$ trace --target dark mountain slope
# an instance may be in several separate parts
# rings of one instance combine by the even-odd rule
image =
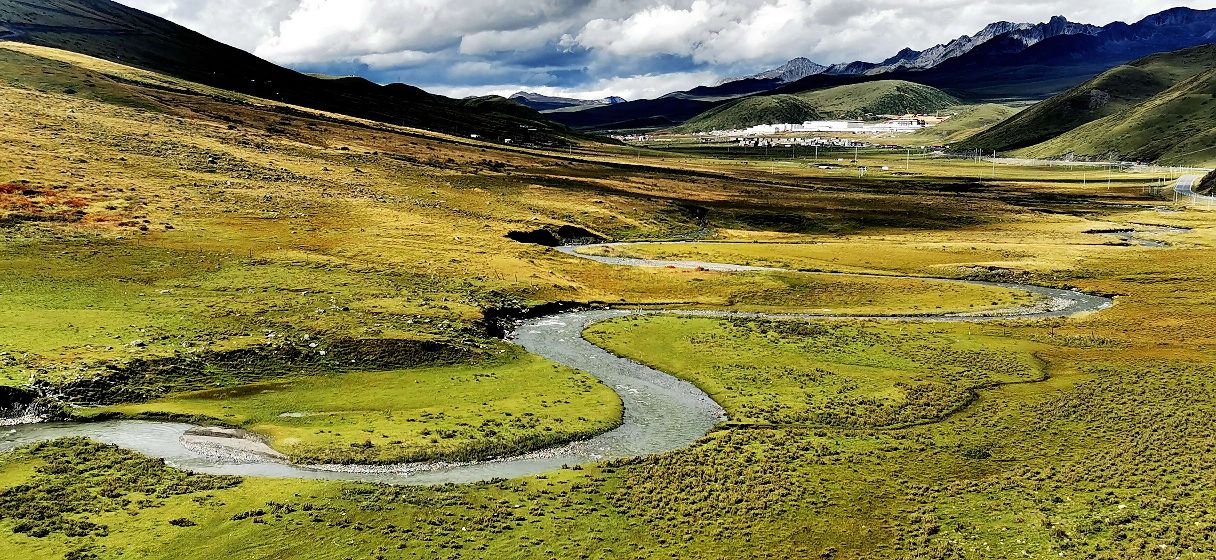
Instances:
[[[743,80],[712,87],[705,86],[682,92],[672,93],[657,99],[632,101],[611,106],[590,108],[574,112],[555,112],[545,115],[559,123],[579,129],[602,129],[653,126],[663,127],[679,125],[702,113],[750,94],[761,95],[802,92],[882,79],[881,77],[858,76],[840,76],[819,74],[779,87],[779,80]]]
[[[1088,63],[1120,63],[1157,53],[1174,51],[1194,46],[1216,42],[1216,10],[1196,10],[1188,8],[1175,8],[1151,16],[1132,24],[1116,22],[1105,27],[1102,32],[1092,36],[1078,35],[1057,37],[1029,47],[1010,61],[1015,64],[1050,61],[1084,61]]]
[[[1216,191],[1216,170],[1207,174],[1200,182],[1196,190],[1198,192],[1211,195]]]
[[[1017,44],[1016,53],[1029,46],[1053,37],[1065,35],[1094,35],[1101,31],[1100,27],[1072,22],[1061,16],[1056,16],[1045,22],[1036,24],[1001,21],[990,24],[973,35],[965,35],[947,43],[937,45],[924,51],[917,51],[905,48],[895,55],[877,64],[857,62],[846,65],[835,65],[825,71],[829,73],[851,73],[884,74],[893,72],[923,70],[937,67],[944,62],[963,55],[998,38],[1003,38],[1011,44]]]
[[[72,51],[250,95],[385,122],[462,135],[475,133],[487,138],[514,138],[518,141],[551,141],[565,132],[534,112],[466,111],[461,102],[428,93],[415,87],[402,84],[381,86],[360,78],[321,79],[283,68],[155,16],[106,0],[0,0],[0,34],[11,40]],[[531,139],[527,129],[535,129]]]
[[[545,115],[556,122],[579,129],[615,129],[665,127],[680,124],[697,115],[729,101],[733,98],[720,98],[712,100],[705,100],[679,94],[669,95],[657,99],[632,101],[614,105],[570,111],[555,111]]]
[[[1153,54],[1173,51],[1216,42],[1216,10],[1195,10],[1187,8],[1176,8],[1146,18],[1133,24],[1112,23],[1095,34],[1058,35],[1027,46],[1012,34],[999,36],[961,56],[946,61],[931,70],[910,74],[904,78],[949,90],[964,91],[966,96],[981,98],[1017,97],[1025,98],[1045,97],[1078,85],[1091,77],[1119,65]]]

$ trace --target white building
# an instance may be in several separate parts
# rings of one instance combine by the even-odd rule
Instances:
[[[926,122],[914,117],[901,117],[878,123],[868,123],[858,120],[835,120],[807,121],[800,124],[790,123],[783,123],[759,125],[741,130],[714,131],[710,133],[719,136],[766,136],[785,133],[800,132],[855,133],[863,134],[868,133],[890,133],[913,132],[926,127]]]

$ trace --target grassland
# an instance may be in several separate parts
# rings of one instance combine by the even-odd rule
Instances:
[[[615,351],[660,366],[706,387],[734,419],[686,450],[483,484],[413,488],[346,483],[188,475],[135,454],[79,439],[32,446],[0,457],[0,556],[39,558],[671,558],[949,558],[1074,557],[1107,559],[1212,557],[1213,377],[1211,252],[1216,236],[1208,210],[1168,202],[1145,188],[1161,177],[1091,168],[1016,167],[890,152],[860,153],[860,164],[893,168],[858,179],[855,169],[819,169],[810,152],[781,155],[707,147],[638,150],[590,144],[558,153],[501,147],[252,99],[57,51],[4,45],[0,169],[0,218],[4,229],[0,340],[6,384],[24,385],[31,377],[117,403],[89,413],[196,415],[261,431],[296,455],[381,460],[411,456],[451,456],[544,444],[537,436],[605,429],[620,412],[610,393],[584,375],[517,353],[486,334],[485,309],[560,301],[793,309],[807,306],[895,313],[921,308],[965,309],[1012,294],[950,292],[892,278],[848,281],[811,274],[739,274],[608,267],[506,239],[506,232],[570,223],[614,239],[664,238],[698,232],[736,243],[630,248],[640,253],[883,274],[1014,278],[1117,296],[1112,310],[1071,320],[1009,321],[980,325],[734,322],[657,317],[598,325],[590,334]],[[1143,224],[1191,228],[1156,235],[1169,247],[1131,247],[1085,232]]]
[[[672,317],[637,317],[594,325],[587,333],[589,340],[620,355],[640,358],[651,366],[695,383],[723,405],[734,424],[789,425],[847,428],[889,427],[934,421],[971,403],[975,389],[1009,383],[1039,381],[1047,375],[1044,367],[1034,355],[1038,346],[971,332],[982,330],[971,326],[947,326],[813,323],[782,321],[691,319]]]
[[[805,212],[773,212],[759,187],[746,200],[727,179],[687,181],[658,158],[653,167],[624,172],[603,152],[583,163],[351,119],[266,102],[62,51],[10,44],[0,52],[7,74],[4,140],[15,149],[6,153],[1,199],[8,236],[3,251],[2,379],[8,386],[34,384],[82,405],[116,405],[105,414],[181,416],[251,428],[299,460],[382,462],[418,458],[469,458],[538,447],[611,427],[620,415],[604,386],[588,390],[582,375],[525,361],[503,366],[494,355],[502,346],[487,336],[481,310],[558,300],[781,310],[789,300],[865,313],[906,313],[945,308],[962,310],[1014,302],[1012,292],[931,286],[878,278],[860,286],[798,275],[733,276],[693,271],[611,270],[504,238],[507,232],[570,222],[617,238],[670,236],[698,230],[707,211],[722,225],[781,223],[798,232],[857,228],[874,219],[861,205],[809,220]],[[449,377],[478,379],[501,399],[468,394],[453,402],[455,387],[430,382],[422,396],[407,392],[404,382]],[[791,190],[791,207],[853,204],[834,195]],[[384,392],[351,410],[322,404],[343,390]],[[389,427],[393,419],[420,414],[428,397],[435,404],[430,422]],[[539,391],[533,377],[544,380],[552,390]],[[443,367],[413,374],[408,368]]]
[[[271,381],[182,393],[142,403],[116,405],[88,410],[88,416],[160,417],[181,418],[239,426],[267,436],[272,447],[301,464],[390,464],[441,459],[475,460],[502,456],[524,449],[538,449],[604,432],[621,422],[620,398],[591,377],[512,350],[497,363],[398,370],[349,372],[330,375],[280,376]]]

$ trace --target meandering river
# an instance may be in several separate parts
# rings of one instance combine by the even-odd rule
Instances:
[[[583,339],[582,332],[593,323],[630,315],[668,313],[695,316],[763,318],[786,320],[840,320],[860,317],[701,311],[608,309],[561,313],[523,321],[511,333],[508,340],[548,359],[594,375],[619,395],[625,408],[621,426],[591,439],[515,457],[468,463],[436,463],[387,466],[293,465],[259,439],[237,431],[201,427],[183,423],[127,420],[86,423],[38,423],[0,428],[0,451],[43,440],[81,435],[162,459],[173,466],[206,473],[262,477],[353,480],[400,484],[464,483],[539,474],[568,465],[584,464],[606,459],[656,454],[686,448],[727,418],[722,408],[694,385],[628,359],[617,357]],[[962,283],[1026,291],[1040,296],[1040,302],[1030,307],[1008,309],[981,315],[946,314],[872,318],[912,321],[981,321],[1016,318],[1032,319],[1062,317],[1104,309],[1114,303],[1108,298],[1074,291],[1012,283],[919,278],[927,282]],[[626,247],[619,244],[556,248],[565,254],[618,266],[668,267],[731,272],[791,272],[784,269],[692,261],[673,261],[587,255],[580,251],[609,246]]]

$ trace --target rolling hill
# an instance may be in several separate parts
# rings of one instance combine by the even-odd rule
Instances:
[[[875,81],[841,86],[793,94],[765,95],[745,98],[716,107],[697,116],[675,130],[681,132],[700,132],[748,128],[755,125],[781,123],[797,123],[824,118],[861,118],[867,115],[884,114],[929,113],[959,104],[959,100],[933,87],[903,81]]]
[[[1134,106],[1090,122],[1042,143],[1014,152],[1029,157],[1058,157],[1071,156],[1094,159],[1104,159],[1111,156],[1124,161],[1150,161],[1168,164],[1201,165],[1216,163],[1216,69],[1211,69],[1194,76]]]
[[[405,84],[379,85],[361,78],[322,79],[286,69],[168,21],[109,0],[42,0],[34,3],[21,0],[0,0],[0,39],[71,51],[248,95],[383,122],[460,135],[476,134],[487,139],[513,138],[518,142],[552,142],[569,133],[532,110],[511,110],[508,114],[494,109],[502,104],[478,104],[482,110],[468,111],[464,102],[435,95]]]
[[[1161,93],[1183,80],[1205,70],[1216,67],[1216,45],[1206,45],[1172,53],[1155,55],[1114,68],[1075,88],[1042,102],[979,134],[965,142],[966,146],[991,151],[1005,151],[1027,147],[1047,141],[1087,123],[1124,111]]]
[[[800,123],[805,121],[818,119],[822,116],[816,107],[804,98],[796,95],[783,94],[779,95],[746,98],[709,110],[673,130],[680,132],[706,132],[716,130],[742,129],[761,124],[784,123]]]
[[[931,113],[958,104],[959,100],[937,88],[911,82],[898,80],[882,80],[873,82],[859,83],[803,93],[802,97],[818,108],[821,113],[836,118],[861,118],[867,115],[894,115],[910,113]]]

